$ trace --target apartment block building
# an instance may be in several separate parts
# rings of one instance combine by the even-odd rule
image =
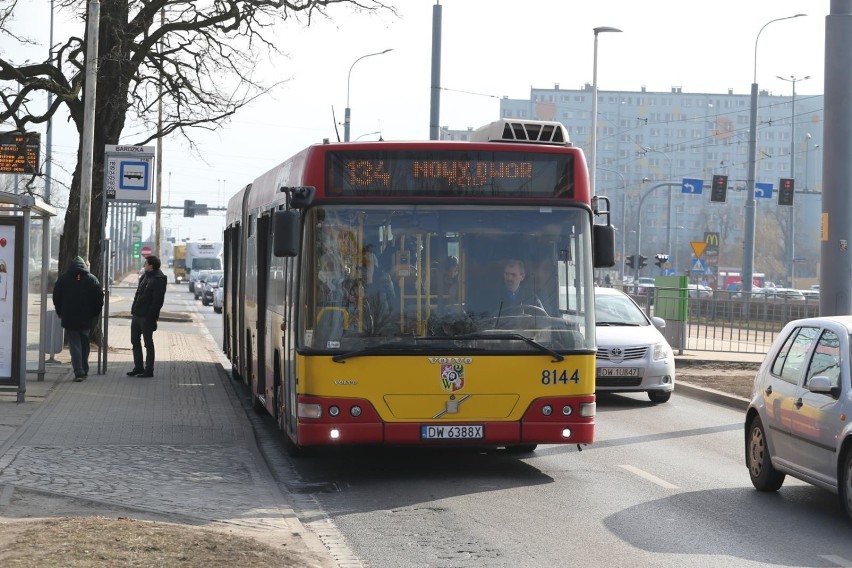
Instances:
[[[638,253],[653,260],[655,253],[670,254],[670,262],[664,271],[669,274],[685,274],[711,282],[718,267],[736,267],[742,265],[743,229],[749,155],[750,93],[690,93],[677,86],[666,92],[650,92],[643,87],[638,91],[598,91],[596,191],[612,199],[620,258]],[[763,90],[759,92],[756,167],[756,181],[763,187],[756,192],[755,270],[778,282],[814,278],[818,272],[822,173],[823,95],[795,95],[777,94]],[[590,156],[593,87],[588,83],[579,89],[562,89],[558,84],[550,88],[531,88],[529,99],[502,98],[500,102],[500,117],[559,121],[567,127],[572,142]],[[696,259],[691,243],[703,241],[712,235],[719,240],[718,254],[711,259]],[[728,177],[728,189],[725,203],[710,202],[710,183],[714,174]],[[778,205],[778,191],[781,178],[794,178],[796,191],[792,207]],[[682,193],[682,179],[702,179],[705,187],[700,195]],[[441,138],[466,139],[471,131],[443,129]],[[650,264],[641,274],[653,276],[663,271]],[[764,197],[768,183],[772,185],[771,197]]]

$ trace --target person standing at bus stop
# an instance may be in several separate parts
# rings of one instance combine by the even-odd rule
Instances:
[[[130,376],[145,377],[154,377],[155,350],[153,340],[153,333],[157,328],[157,323],[164,300],[167,284],[167,278],[160,269],[161,263],[158,257],[152,255],[147,257],[143,266],[143,274],[139,281],[131,309],[131,340],[134,362],[134,368],[126,374]],[[144,339],[145,357],[143,361],[142,343]]]
[[[90,340],[89,333],[94,319],[100,314],[104,304],[104,294],[99,281],[88,269],[83,257],[77,256],[66,271],[58,278],[54,286],[52,297],[56,312],[65,331],[76,382],[80,382],[87,378],[89,367]]]

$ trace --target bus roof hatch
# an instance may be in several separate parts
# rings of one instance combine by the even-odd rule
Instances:
[[[550,121],[516,120],[502,119],[476,129],[470,139],[475,142],[493,141],[504,142],[519,142],[567,146],[571,145],[567,131],[561,122]]]

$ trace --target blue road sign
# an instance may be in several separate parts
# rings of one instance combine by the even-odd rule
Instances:
[[[682,193],[689,194],[702,194],[703,184],[703,179],[682,178]]]
[[[702,273],[705,271],[705,267],[701,259],[695,259],[691,269],[693,273]]]
[[[771,198],[773,191],[773,184],[760,182],[761,183],[755,183],[755,198]]]

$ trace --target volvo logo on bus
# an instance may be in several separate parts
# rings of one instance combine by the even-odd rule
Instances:
[[[473,360],[471,357],[428,357],[427,360],[432,364],[450,364],[459,365],[472,364]]]

